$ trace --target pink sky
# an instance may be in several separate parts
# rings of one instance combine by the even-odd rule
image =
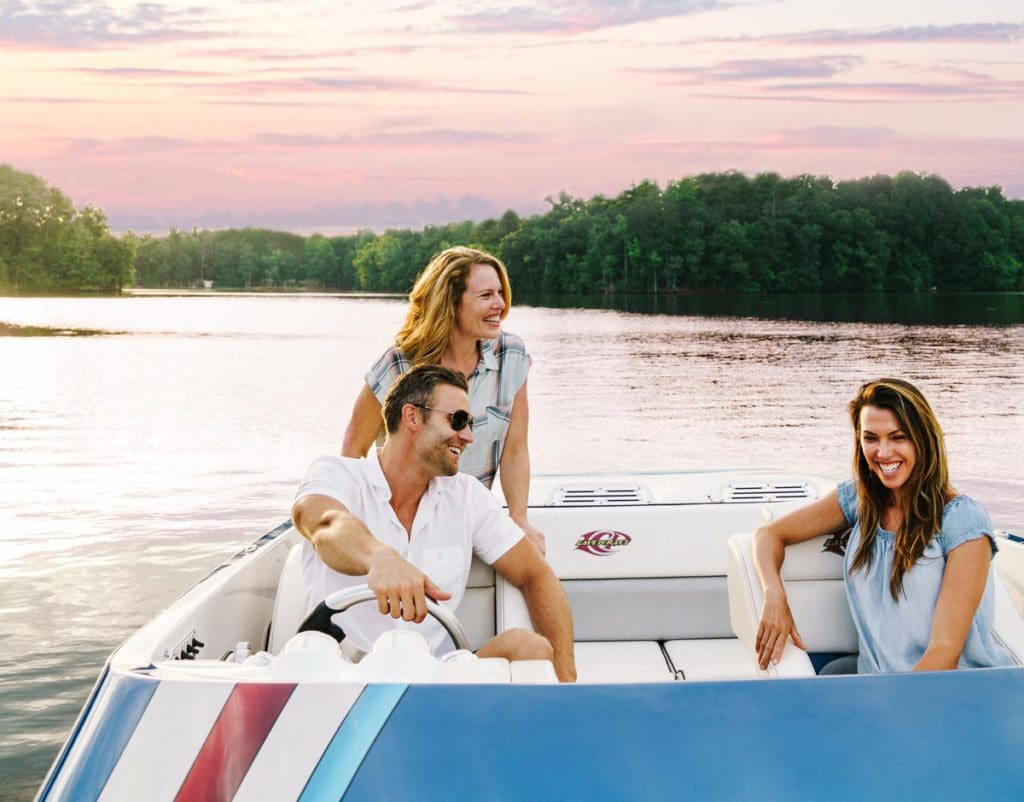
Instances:
[[[704,171],[812,173],[844,178],[909,170],[940,174],[955,186],[999,184],[1011,197],[1024,197],[1024,4],[1019,0],[961,2],[780,0],[776,2],[696,0],[445,2],[213,0],[204,4],[0,0],[0,161],[40,175],[81,203],[99,204],[116,230],[260,225],[306,232],[405,226],[544,210],[544,197],[564,191],[576,196],[613,195],[646,178],[661,183]]]

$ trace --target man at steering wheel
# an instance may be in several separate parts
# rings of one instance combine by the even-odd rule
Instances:
[[[566,594],[541,554],[478,480],[458,471],[460,454],[474,436],[465,376],[437,365],[415,367],[394,383],[382,408],[387,439],[379,450],[371,449],[365,460],[325,455],[311,464],[298,491],[291,515],[296,528],[306,539],[302,556],[307,610],[334,591],[365,583],[376,594],[380,616],[364,603],[333,616],[355,649],[367,651],[379,635],[392,628],[419,629],[436,652],[447,634],[437,622],[427,617],[426,598],[456,609],[464,593],[474,553],[523,593],[536,632],[511,629],[488,640],[476,653],[481,657],[551,660],[560,681],[575,681],[572,617]]]

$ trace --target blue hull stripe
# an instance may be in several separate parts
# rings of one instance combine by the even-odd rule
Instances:
[[[99,719],[88,741],[72,746],[69,755],[71,763],[71,776],[59,795],[44,797],[49,802],[95,802],[99,797],[116,764],[135,730],[159,684],[158,680],[128,675],[112,675],[104,698],[98,698]]]
[[[1024,772],[1020,736],[1024,712],[1024,668],[860,677],[604,686],[411,685],[361,763],[345,794],[345,802],[378,802],[382,800],[551,800],[590,802],[610,800],[868,800],[872,799],[1021,800],[1024,796]]]
[[[304,789],[298,802],[338,802],[343,796],[366,755],[406,690],[406,685],[368,685],[340,725]]]
[[[83,708],[61,750],[50,769],[37,798],[41,802],[47,800],[51,789],[56,779],[63,770],[70,751],[89,716],[98,697],[105,689],[105,685],[109,672],[109,664],[105,664],[103,669],[92,689]]]

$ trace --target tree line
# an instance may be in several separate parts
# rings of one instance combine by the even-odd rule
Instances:
[[[0,292],[117,292],[134,281],[135,238],[129,235],[118,238],[110,233],[107,220],[101,209],[88,205],[78,210],[68,197],[36,176],[0,164]]]
[[[302,284],[340,290],[405,292],[433,254],[453,244],[474,244],[499,256],[507,264],[516,291],[557,294],[699,292],[953,291],[1024,290],[1024,201],[1006,199],[999,187],[954,189],[938,176],[907,173],[837,182],[825,177],[761,174],[753,178],[732,172],[700,175],[669,183],[664,189],[652,182],[639,183],[614,198],[579,199],[565,194],[550,199],[548,212],[523,219],[511,210],[498,219],[427,226],[421,230],[395,229],[377,235],[367,230],[350,236],[307,238],[258,229],[180,232],[140,241],[136,268],[145,286],[186,286],[203,278],[225,288]]]
[[[661,186],[645,180],[611,199],[600,195],[585,201],[563,193],[549,199],[546,213],[524,218],[510,210],[498,219],[427,226],[420,230],[396,229],[377,234],[367,230],[345,237],[303,236],[264,229],[172,231],[162,237],[121,238],[134,249],[134,270],[140,284],[147,287],[188,287],[210,282],[217,288],[303,287],[378,292],[405,292],[433,254],[453,244],[473,244],[504,259],[516,291],[552,294],[714,292],[1003,291],[1024,290],[1024,201],[1007,199],[999,187],[954,189],[938,176],[905,172],[846,181],[807,175],[785,178],[771,172],[752,177],[729,172],[696,175]]]

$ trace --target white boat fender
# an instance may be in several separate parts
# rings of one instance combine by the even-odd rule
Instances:
[[[458,649],[443,655],[432,681],[440,684],[485,683],[508,683],[510,679],[510,662],[504,658],[481,658],[466,649]]]
[[[430,645],[421,633],[410,630],[394,629],[384,633],[375,642],[368,653],[359,663],[357,669],[365,680],[377,682],[428,682],[436,673],[439,662],[431,653]]]
[[[471,662],[479,659],[476,654],[467,649],[456,649],[446,653],[440,657],[440,661],[445,664],[449,663],[464,662]]]
[[[287,642],[281,654],[273,658],[270,664],[270,676],[272,680],[297,682],[308,681],[358,681],[359,677],[351,663],[345,659],[336,640],[327,634],[319,632],[308,631],[297,633]]]
[[[257,668],[270,666],[274,658],[268,651],[261,651],[251,655],[244,661],[243,665],[247,667],[255,667]]]
[[[430,645],[424,636],[417,631],[398,629],[392,629],[380,635],[370,649],[370,654],[395,649],[404,649],[414,652],[419,652],[430,655],[431,651]]]

